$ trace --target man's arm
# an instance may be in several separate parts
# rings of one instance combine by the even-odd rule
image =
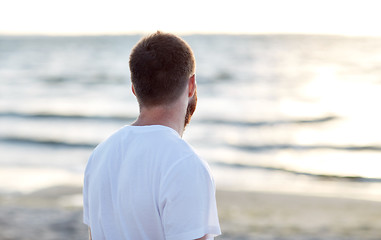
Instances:
[[[194,240],[206,240],[207,239],[206,236],[208,235],[204,235],[202,238],[196,239]]]

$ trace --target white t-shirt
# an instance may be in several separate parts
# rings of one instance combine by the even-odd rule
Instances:
[[[177,132],[171,128],[159,125],[151,126],[126,126],[122,128],[96,147],[88,162],[85,173],[83,194],[84,202],[84,223],[90,226],[93,240],[107,239],[112,240],[126,239],[137,240],[141,239],[148,240],[162,240],[196,239],[207,235],[211,238],[221,234],[218,218],[215,196],[215,186],[207,164],[198,157],[187,143],[181,139]]]

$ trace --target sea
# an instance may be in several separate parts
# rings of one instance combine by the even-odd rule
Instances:
[[[347,198],[357,198],[381,202],[381,126],[381,38],[326,35],[301,35],[271,34],[267,35],[186,35],[182,36],[193,49],[197,61],[196,74],[199,99],[197,109],[183,137],[210,166],[218,190],[259,191]],[[83,173],[88,158],[95,146],[121,127],[131,124],[138,116],[139,110],[135,97],[132,93],[128,63],[131,50],[142,35],[122,35],[118,36],[0,36],[0,194],[23,194],[58,186],[82,186]],[[76,200],[80,205],[80,195]]]

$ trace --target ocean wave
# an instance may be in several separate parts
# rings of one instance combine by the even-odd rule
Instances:
[[[260,152],[267,151],[290,150],[300,151],[317,150],[332,150],[355,151],[381,151],[381,146],[375,145],[365,145],[361,146],[351,145],[308,145],[286,144],[276,144],[254,145],[241,145],[229,144],[226,146],[246,151]]]
[[[243,121],[235,120],[213,119],[205,119],[199,120],[204,123],[213,124],[230,125],[248,127],[255,127],[270,126],[281,125],[302,124],[310,124],[327,122],[332,121],[337,119],[339,117],[333,116],[325,116],[316,118],[294,119],[288,120],[266,121]]]
[[[273,171],[284,172],[297,175],[301,175],[313,177],[322,178],[325,180],[343,180],[361,182],[381,182],[381,178],[370,178],[359,176],[350,176],[342,175],[344,176],[329,174],[319,174],[315,173],[303,172],[285,168],[268,166],[254,165],[253,165],[238,163],[215,162],[214,162],[213,164],[218,166],[230,168],[243,169],[256,169],[268,171]]]
[[[0,137],[0,142],[8,143],[13,144],[19,144],[36,145],[50,147],[71,148],[94,148],[97,144],[98,143],[73,142],[69,142],[57,140],[49,139],[28,138],[24,137],[15,137],[11,136],[9,137]]]
[[[54,85],[55,84],[72,83],[76,83],[78,84],[88,86],[86,85],[104,84],[115,85],[124,84],[128,83],[128,78],[125,76],[112,75],[102,74],[103,73],[87,76],[82,75],[79,73],[75,73],[77,74],[68,75],[60,74],[62,75],[43,76],[39,76],[36,80],[44,82],[50,84]]]
[[[136,119],[136,117],[134,116],[120,116],[112,115],[108,116],[96,115],[88,115],[70,114],[48,113],[32,113],[12,112],[0,112],[0,117],[20,118],[33,119],[63,119],[82,120],[86,120],[119,121],[132,121]]]
[[[312,124],[330,122],[339,118],[336,116],[321,116],[323,117],[312,118],[290,119],[285,120],[265,121],[250,121],[227,119],[217,119],[209,118],[195,119],[191,122],[195,122],[204,124],[227,125],[233,126],[248,127],[252,127],[273,126],[282,125],[305,124]],[[4,117],[13,118],[38,119],[60,119],[83,120],[88,120],[111,121],[127,121],[131,122],[136,120],[136,116],[110,115],[88,115],[72,114],[58,113],[38,112],[34,113],[16,112],[0,112],[0,118]]]

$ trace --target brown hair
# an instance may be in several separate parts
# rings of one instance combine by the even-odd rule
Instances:
[[[170,103],[178,98],[182,94],[186,87],[189,77],[195,72],[195,61],[193,53],[189,45],[182,39],[172,34],[164,33],[157,31],[157,32],[141,39],[133,49],[130,58],[129,63],[131,74],[131,78],[139,104],[145,106],[151,106]]]

